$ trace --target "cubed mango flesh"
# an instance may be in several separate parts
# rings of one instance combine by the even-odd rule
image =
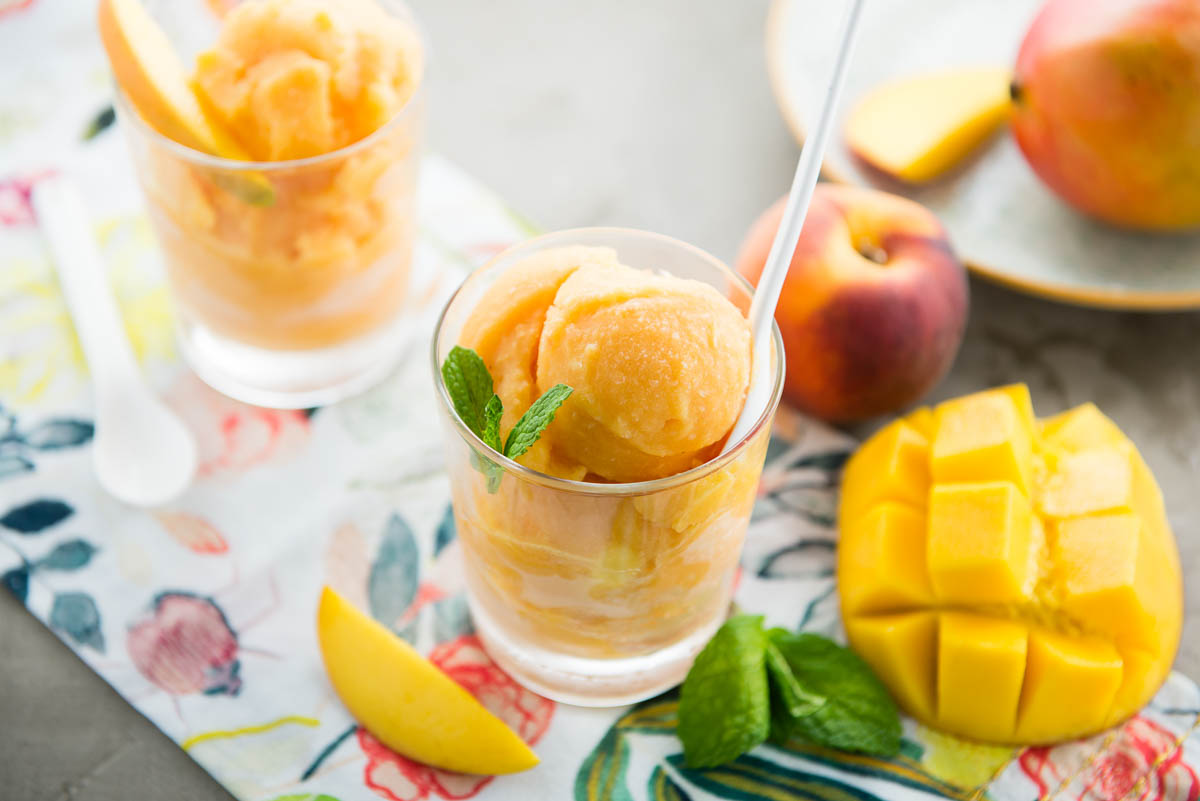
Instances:
[[[945,612],[940,615],[937,654],[937,718],[939,726],[951,731],[959,731],[973,727],[989,730],[1012,731],[1015,726],[1017,709],[1026,668],[1028,633],[1027,627],[1018,622],[962,612]]]
[[[936,596],[942,603],[996,603],[1019,602],[1031,596],[1034,565],[1031,560],[1035,529],[1029,502],[1011,482],[965,482],[934,485],[931,492],[926,537],[926,559]]]
[[[1103,637],[1071,635],[1036,629],[1029,634],[1028,654],[1016,728],[1016,739],[1035,742],[1087,734],[1103,727],[1122,679],[1123,661],[1114,645]]]
[[[1125,442],[1126,438],[1117,425],[1100,411],[1094,404],[1089,402],[1054,416],[1039,421],[1040,434],[1047,444],[1072,452],[1102,445],[1118,445]]]
[[[1045,518],[1066,518],[1111,511],[1129,510],[1133,502],[1133,469],[1128,453],[1121,447],[1103,446],[1066,454],[1054,460],[1052,471],[1044,477],[1038,496],[1039,511]]]
[[[936,431],[932,443],[930,469],[934,483],[974,481],[1010,481],[1026,494],[1031,486],[1034,422],[1030,411],[1005,387],[962,397],[942,403],[934,410]]]
[[[930,721],[936,717],[935,693],[936,689],[935,678],[938,617],[935,612],[923,611],[903,614],[851,617],[846,619],[847,634],[860,654],[872,665],[887,664],[891,669],[880,674],[881,679],[901,705],[922,720]]]
[[[922,550],[926,535],[926,519],[923,513],[896,502],[884,502],[849,524],[855,528],[854,534],[847,538],[847,549],[843,552],[840,564],[843,591],[841,599],[843,608],[854,614],[876,611],[928,607],[934,598]]]
[[[844,624],[852,647],[869,663],[905,710],[926,724],[969,738],[1000,743],[1046,743],[1093,734],[1136,713],[1165,681],[1178,646],[1182,620],[1182,585],[1178,554],[1157,482],[1132,443],[1091,403],[1039,422],[1034,418],[1027,388],[1017,385],[977,393],[913,413],[881,430],[858,450],[845,469],[839,518],[838,578]]]
[[[881,502],[890,501],[903,503],[916,508],[923,508],[927,502],[929,482],[929,439],[906,420],[897,420],[881,430],[860,448],[845,466],[843,486],[840,498],[839,517],[844,520],[855,518]]]

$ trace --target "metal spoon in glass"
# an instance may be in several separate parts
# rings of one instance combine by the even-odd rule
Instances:
[[[99,483],[116,498],[134,505],[153,506],[167,502],[188,487],[196,468],[197,450],[192,434],[144,381],[121,324],[78,188],[59,175],[36,183],[32,198],[38,221],[47,238],[66,301],[91,372],[95,395],[95,438],[93,446],[94,465]]]
[[[771,327],[782,287],[797,244],[819,174],[856,34],[864,0],[850,0],[841,33],[839,50],[834,64],[825,98],[811,133],[805,139],[783,217],[752,300],[748,317],[753,339],[751,381],[743,409],[726,441],[725,450],[744,439],[767,406],[770,392]]]

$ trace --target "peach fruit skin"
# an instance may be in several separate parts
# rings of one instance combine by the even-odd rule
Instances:
[[[1024,38],[1015,67],[1013,133],[1029,164],[1051,190],[1077,209],[1118,226],[1156,230],[1186,229],[1200,225],[1200,6],[1191,0],[1052,0],[1043,7]]]
[[[965,270],[950,248],[944,229],[934,215],[915,202],[877,190],[821,183],[816,189],[775,314],[787,353],[784,398],[802,411],[829,421],[842,422],[866,419],[911,405],[933,387],[951,366],[963,337],[969,302]],[[783,212],[785,200],[778,201],[752,225],[737,259],[737,271],[757,285]],[[887,258],[882,265],[861,253],[866,250]]]

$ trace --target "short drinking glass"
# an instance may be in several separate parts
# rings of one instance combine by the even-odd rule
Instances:
[[[566,231],[537,238],[508,250],[469,277],[449,303],[435,333],[432,356],[444,430],[454,512],[463,554],[468,600],[478,632],[492,657],[522,684],[546,696],[569,703],[596,706],[623,704],[654,695],[682,681],[693,659],[725,617],[782,387],[782,345],[775,329],[772,373],[759,379],[771,382],[771,401],[747,436],[717,457],[693,469],[661,479],[626,484],[573,481],[535,472],[490,450],[456,417],[439,369],[484,290],[508,270],[538,251],[570,245],[612,247],[624,264],[705,282],[715,287],[745,313],[751,297],[751,287],[715,257],[668,237],[633,230],[596,228]],[[498,485],[477,468],[484,458],[500,465]]]

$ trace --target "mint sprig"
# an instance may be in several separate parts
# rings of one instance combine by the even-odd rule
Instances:
[[[557,411],[562,404],[574,391],[571,387],[561,383],[552,387],[542,394],[521,417],[509,433],[503,451],[505,456],[515,459],[526,452],[538,440],[545,429],[554,419]]]
[[[895,705],[886,689],[870,668],[857,654],[825,637],[811,633],[795,633],[775,627],[767,633],[769,643],[781,652],[798,684],[812,694],[825,697],[825,703],[807,713],[793,717],[789,735],[835,749],[887,756],[897,753],[900,746],[901,726]]]
[[[481,357],[472,349],[454,346],[442,364],[442,378],[457,413],[471,431],[482,438],[484,427],[484,409],[494,396],[493,379]]]
[[[513,427],[502,446],[499,426],[503,415],[503,403],[494,390],[494,382],[482,358],[472,349],[454,346],[443,362],[442,371],[443,382],[459,417],[488,447],[514,460],[529,450],[553,420],[560,406],[574,391],[564,383],[553,386],[534,402]],[[487,477],[488,492],[497,492],[503,469],[491,461],[484,458],[475,462],[475,466]]]
[[[729,618],[700,653],[682,686],[677,731],[683,745],[686,764],[692,768],[714,767],[733,760],[769,739],[780,745],[794,737],[832,748],[890,757],[899,751],[901,726],[895,704],[869,667],[854,653],[823,636],[809,633],[796,634],[782,629],[763,630],[761,616],[739,615]]]
[[[482,416],[483,420],[480,437],[488,446],[497,451],[503,452],[500,439],[500,423],[503,413],[503,405],[498,395],[493,394],[484,407]]]
[[[825,696],[810,692],[800,683],[782,652],[768,636],[765,647],[765,662],[769,679],[771,699],[771,716],[770,739],[778,745],[790,739],[795,720],[817,712],[828,701]]]

